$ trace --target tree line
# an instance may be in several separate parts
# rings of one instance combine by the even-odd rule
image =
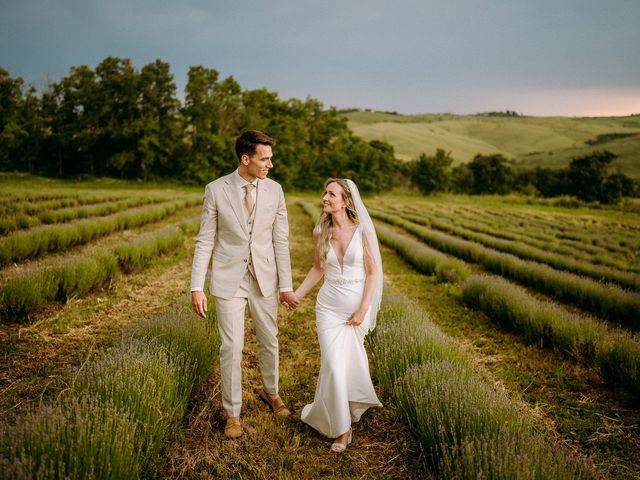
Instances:
[[[233,147],[237,134],[247,129],[263,130],[277,140],[272,176],[287,188],[302,190],[322,188],[323,181],[330,176],[350,177],[357,181],[364,192],[376,192],[390,187],[398,165],[392,146],[380,141],[367,142],[352,134],[345,120],[334,108],[326,109],[314,98],[281,100],[276,93],[264,89],[244,90],[232,76],[223,79],[215,69],[199,66],[190,66],[183,101],[177,98],[175,82],[168,63],[157,60],[137,70],[127,58],[107,57],[93,69],[85,65],[70,68],[68,75],[56,82],[51,82],[40,92],[19,77],[13,77],[7,70],[0,68],[0,170],[28,172],[47,176],[64,177],[104,176],[145,180],[169,178],[188,183],[202,184],[231,171],[237,164]]]
[[[232,170],[237,164],[233,146],[238,133],[248,129],[262,130],[277,139],[272,176],[290,190],[319,190],[327,177],[353,178],[364,192],[375,193],[396,186],[416,187],[426,194],[441,191],[475,194],[502,194],[517,191],[544,196],[573,195],[586,201],[615,202],[622,196],[637,196],[640,190],[637,183],[625,175],[609,173],[608,168],[615,155],[605,151],[574,159],[568,169],[554,170],[542,168],[517,172],[503,155],[478,155],[469,163],[451,168],[453,160],[450,154],[439,148],[434,155],[423,154],[409,163],[397,161],[392,145],[378,140],[366,141],[354,135],[341,112],[333,108],[326,109],[314,98],[283,100],[267,89],[244,90],[232,76],[222,79],[215,69],[199,66],[189,67],[183,102],[177,97],[176,86],[168,63],[158,60],[136,69],[128,58],[107,57],[93,69],[85,65],[70,68],[68,75],[56,82],[49,82],[41,92],[0,67],[0,171],[18,171],[57,177],[109,177],[147,180],[169,178],[185,183],[202,184]],[[488,112],[488,114],[517,115],[516,111]]]
[[[572,159],[568,167],[563,169],[536,168],[531,170],[516,170],[502,154],[476,155],[471,162],[451,168],[453,161],[450,153],[438,148],[434,155],[421,154],[418,158],[403,165],[403,172],[422,193],[427,195],[439,191],[451,191],[456,193],[477,194],[504,194],[516,192],[545,197],[569,195],[588,202],[615,203],[623,197],[640,197],[640,183],[626,175],[610,171],[610,163],[616,158],[615,154],[605,150]]]

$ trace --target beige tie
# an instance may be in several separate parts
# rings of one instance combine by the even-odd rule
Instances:
[[[253,192],[254,185],[250,183],[249,183],[245,185],[245,189],[244,206],[248,216],[251,216],[252,212],[254,208],[254,203],[252,195],[252,190]]]

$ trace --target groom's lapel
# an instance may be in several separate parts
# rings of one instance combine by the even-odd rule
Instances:
[[[235,191],[235,187],[233,178],[228,178],[223,188],[223,190],[236,216],[238,221],[244,232],[248,235],[248,231],[247,226],[242,208],[244,208],[240,201],[240,197],[237,191]]]

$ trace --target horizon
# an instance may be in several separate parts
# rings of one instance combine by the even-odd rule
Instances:
[[[511,118],[537,117],[542,118],[547,117],[551,118],[555,117],[570,118],[616,118],[640,116],[640,105],[637,111],[630,111],[630,113],[612,114],[533,114],[509,108],[497,109],[489,109],[481,111],[467,112],[441,111],[426,111],[410,113],[392,109],[378,109],[366,106],[354,107],[356,106],[344,106],[328,105],[320,99],[310,94],[306,96],[322,102],[325,109],[335,108],[340,113],[344,114],[353,111],[358,111],[368,113],[378,113],[411,117],[435,115],[464,116],[482,116],[486,114],[512,112],[517,113]],[[71,68],[77,67],[81,65],[72,65],[68,69],[66,74],[60,75],[58,79],[52,79],[49,74],[45,80],[34,81],[16,74],[6,69],[13,78],[20,77],[25,82],[25,86],[32,86],[40,96],[49,84],[57,82],[70,73]],[[176,98],[182,103],[184,103],[184,88],[180,91],[174,74],[171,72],[174,78],[174,82],[176,85]],[[263,86],[256,89],[264,88],[271,92],[276,93],[281,100],[286,100],[294,98],[301,100],[305,98],[295,97],[290,97],[286,98],[278,92]],[[137,70],[141,68],[132,62],[133,67]],[[87,65],[91,70],[95,69],[95,66]],[[132,60],[130,57],[118,57],[120,58]],[[241,85],[244,90],[252,90]],[[4,68],[1,64],[0,68]]]

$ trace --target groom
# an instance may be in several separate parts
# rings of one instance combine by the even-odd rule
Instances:
[[[244,311],[248,305],[257,339],[259,363],[263,385],[260,395],[276,415],[285,416],[291,414],[278,395],[278,329],[276,320],[279,294],[281,302],[288,308],[295,308],[298,302],[293,294],[288,239],[288,220],[283,191],[279,184],[266,178],[272,166],[272,149],[276,141],[260,131],[246,131],[238,137],[235,148],[239,163],[237,170],[208,184],[205,191],[200,230],[197,236],[191,276],[192,305],[198,315],[206,317],[207,300],[203,291],[208,265],[213,254],[213,260],[210,290],[215,299],[217,321],[221,337],[220,358],[223,407],[227,413],[225,437],[236,438],[242,435],[240,417],[242,402],[242,381],[241,362],[244,343]]]

